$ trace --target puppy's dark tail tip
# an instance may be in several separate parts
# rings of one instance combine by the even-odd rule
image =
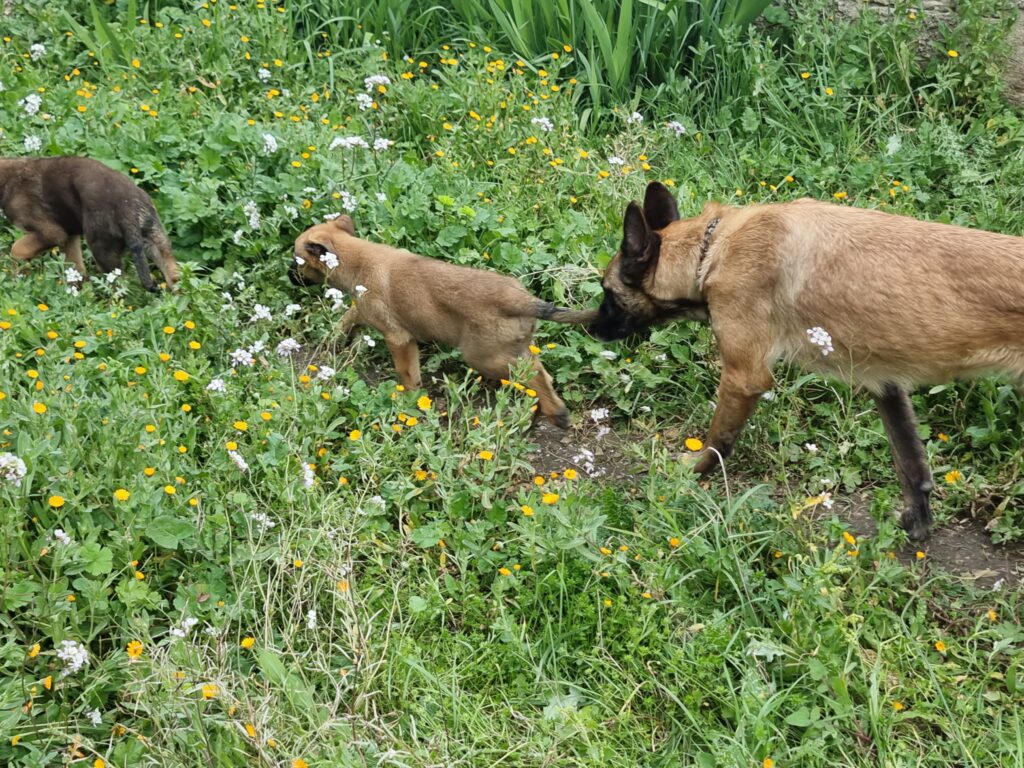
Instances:
[[[558,307],[548,302],[538,302],[535,308],[535,316],[539,319],[568,324],[586,325],[597,319],[597,309],[575,310]]]
[[[146,249],[144,244],[131,244],[130,249],[142,286],[148,291],[156,293],[159,289],[155,284],[151,274],[146,256]]]

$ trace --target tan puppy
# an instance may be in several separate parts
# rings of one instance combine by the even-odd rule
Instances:
[[[96,262],[105,273],[121,267],[124,250],[130,250],[143,287],[151,291],[156,290],[147,261],[147,251],[152,255],[169,288],[175,288],[179,274],[169,241],[150,198],[126,176],[92,159],[80,157],[42,157],[38,158],[0,158],[0,208],[25,235],[13,244],[12,256],[25,263],[56,247],[61,249],[83,278],[87,273],[82,256],[81,240],[83,235]]]
[[[892,448],[906,507],[900,521],[912,539],[925,537],[932,519],[929,497],[933,484],[908,392],[919,385],[1001,371],[1024,379],[1024,239],[810,200],[735,208],[711,203],[694,219],[680,220],[676,203],[667,189],[656,183],[648,185],[643,208],[632,202],[626,209],[622,245],[603,278],[604,298],[591,332],[604,340],[621,338],[677,317],[709,319],[720,349],[722,371],[715,412],[697,470],[705,474],[731,453],[736,438],[763,393],[773,387],[772,365],[781,358],[864,386],[875,399]]]
[[[329,222],[310,227],[296,239],[289,275],[294,284],[326,283],[357,297],[340,322],[341,331],[349,336],[358,325],[372,326],[382,334],[395,362],[401,384],[413,390],[421,387],[418,342],[437,342],[459,348],[467,364],[493,380],[508,377],[510,366],[519,358],[530,358],[536,374],[527,385],[538,393],[539,414],[562,428],[568,427],[568,411],[554,389],[549,374],[529,349],[538,318],[565,323],[586,323],[596,318],[596,311],[576,312],[559,308],[533,297],[513,278],[492,272],[454,265],[356,238],[352,218],[342,215]]]

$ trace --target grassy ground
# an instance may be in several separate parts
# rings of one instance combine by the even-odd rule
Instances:
[[[536,766],[1014,766],[1022,764],[1020,589],[985,594],[929,568],[928,554],[906,567],[892,557],[904,542],[890,518],[900,499],[881,428],[867,400],[843,388],[787,370],[745,434],[733,464],[743,476],[701,488],[679,461],[685,439],[706,429],[718,374],[708,329],[682,324],[661,330],[639,348],[604,347],[572,329],[543,325],[536,341],[577,421],[630,435],[623,459],[650,470],[608,480],[572,467],[538,476],[530,461],[530,397],[516,386],[482,387],[449,350],[430,350],[424,368],[436,377],[425,392],[400,392],[374,332],[348,350],[333,346],[330,329],[340,310],[321,292],[291,288],[285,276],[294,235],[325,215],[348,209],[364,235],[451,261],[515,274],[539,296],[579,307],[600,295],[598,272],[615,250],[624,204],[654,178],[673,184],[685,216],[712,198],[738,203],[810,196],[1019,234],[1024,230],[1021,118],[997,99],[988,4],[974,3],[929,59],[915,60],[920,14],[837,25],[813,7],[780,28],[696,51],[691,76],[588,119],[571,40],[531,62],[464,35],[395,58],[361,30],[358,44],[322,38],[300,8],[212,3],[191,11],[168,6],[137,20],[121,5],[93,15],[81,4],[25,3],[6,19],[0,47],[0,155],[88,153],[130,174],[153,195],[185,269],[180,293],[146,296],[131,273],[67,293],[60,259],[41,259],[24,278],[0,273],[0,450],[25,462],[21,483],[0,479],[0,736],[0,760],[9,765]],[[937,475],[939,524],[974,512],[1002,539],[1022,538],[1020,400],[1004,380],[921,393],[922,432]],[[857,540],[823,502],[864,491],[882,523],[876,536]],[[303,347],[289,357],[276,351],[290,337]],[[18,235],[3,225],[0,249]]]

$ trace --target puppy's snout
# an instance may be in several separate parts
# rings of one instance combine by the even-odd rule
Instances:
[[[296,263],[292,262],[289,267],[288,274],[289,279],[292,284],[298,286],[304,286],[308,284],[303,278],[298,269],[298,265]]]

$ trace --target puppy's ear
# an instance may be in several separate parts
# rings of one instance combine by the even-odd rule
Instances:
[[[624,218],[623,240],[620,247],[621,259],[621,274],[626,283],[639,283],[652,263],[651,256],[653,252],[651,248],[652,235],[641,209],[635,202],[630,202],[626,210]]]
[[[349,215],[345,214],[342,214],[333,219],[333,225],[355,238],[356,235],[353,221]]]
[[[309,236],[304,243],[304,248],[307,254],[317,259],[322,256],[327,252],[332,250],[333,245],[330,240],[327,234],[318,232]]]
[[[662,229],[672,222],[680,219],[679,213],[676,201],[667,188],[659,182],[652,182],[647,187],[644,200],[643,213],[645,218],[651,229],[657,231]]]

